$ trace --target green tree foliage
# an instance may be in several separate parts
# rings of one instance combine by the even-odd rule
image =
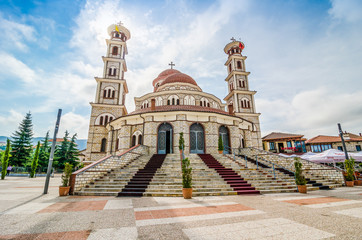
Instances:
[[[183,133],[182,131],[179,135],[179,150],[181,150],[185,149],[184,140]]]
[[[11,156],[10,153],[10,141],[11,140],[7,139],[7,143],[5,151],[2,156],[2,168],[1,177],[2,181],[4,179],[6,174],[9,161],[9,157]]]
[[[295,168],[295,181],[297,185],[306,185],[307,182],[305,178],[302,173],[302,163],[301,163],[299,158],[295,157],[294,160],[295,160],[294,164]]]
[[[47,168],[48,166],[50,151],[51,148],[49,142],[49,130],[46,135],[44,140],[42,140],[42,141],[39,154],[39,168],[41,168],[43,170]]]
[[[218,151],[223,151],[224,149],[222,137],[223,136],[219,135],[218,144]]]
[[[31,163],[31,165],[30,178],[34,178],[35,176],[36,170],[38,166],[39,154],[40,146],[40,142],[39,140],[36,148],[36,149],[34,153],[33,159]]]
[[[55,167],[60,169],[64,169],[65,164],[67,161],[68,157],[69,139],[69,133],[70,132],[66,131],[60,146],[57,146],[55,150],[54,157],[54,165]]]
[[[186,158],[182,160],[182,182],[183,188],[192,188],[192,168],[190,166],[190,160],[187,158]]]
[[[67,163],[65,163],[64,171],[61,177],[62,181],[62,186],[65,187],[69,186],[70,177],[72,173],[72,168],[73,166],[71,164]]]
[[[55,164],[54,164],[56,168],[63,169],[65,165],[65,163],[69,163],[73,165],[73,166],[77,166],[78,164],[78,158],[79,152],[77,148],[76,141],[76,135],[75,133],[72,137],[70,141],[69,138],[69,133],[70,132],[66,131],[62,142],[61,145],[56,148],[55,155],[54,160],[55,158]]]
[[[74,166],[77,166],[79,162],[78,161],[79,152],[77,148],[76,140],[77,138],[77,134],[74,134],[71,139],[69,144],[67,158],[69,159],[66,161]]]
[[[13,134],[11,144],[11,149],[12,147],[11,154],[10,163],[11,165],[20,166],[25,166],[26,162],[30,159],[32,152],[32,142],[33,132],[32,127],[33,129],[31,113],[29,112],[22,121],[19,126],[19,129]]]
[[[345,160],[346,177],[346,181],[353,181],[354,179],[354,168],[355,160],[352,158],[348,159]]]

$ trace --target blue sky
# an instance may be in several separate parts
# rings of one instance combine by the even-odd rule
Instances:
[[[134,110],[133,97],[152,91],[152,80],[173,61],[177,69],[193,77],[203,90],[223,99],[227,92],[225,62],[227,57],[222,50],[231,37],[240,38],[246,45],[244,53],[248,58],[245,66],[251,73],[249,77],[250,88],[259,92],[255,95],[257,112],[261,113],[261,124],[262,136],[274,131],[298,133],[311,137],[318,135],[337,135],[337,122],[341,122],[344,130],[356,133],[362,132],[362,89],[361,85],[362,77],[362,1],[327,1],[135,1],[18,1],[0,1],[0,30],[2,34],[0,41],[0,93],[2,97],[0,108],[0,135],[9,135],[14,132],[26,112],[32,111],[35,135],[43,137],[48,130],[53,130],[57,109],[63,108],[60,136],[66,129],[82,138],[87,138],[90,109],[89,102],[94,100],[96,84],[94,76],[102,76],[103,64],[101,58],[106,52],[105,40],[108,36],[106,30],[109,25],[121,21],[130,31],[132,36],[128,43],[129,53],[126,58],[128,71],[125,75],[130,89],[126,102],[129,113]]]

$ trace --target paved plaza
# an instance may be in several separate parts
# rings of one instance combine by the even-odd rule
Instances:
[[[8,177],[0,183],[0,239],[126,239],[269,239],[362,239],[362,187],[348,188],[344,187],[326,191],[314,191],[307,194],[292,193],[242,196],[220,196],[198,197],[188,200],[178,197],[152,197],[130,198],[75,196],[58,197],[58,188],[61,176],[57,176],[50,181],[49,195],[42,195],[45,178],[41,177],[33,179],[22,177]]]

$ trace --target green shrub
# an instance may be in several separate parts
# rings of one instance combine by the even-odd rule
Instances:
[[[192,188],[192,168],[190,166],[190,160],[187,158],[186,158],[182,160],[182,182],[183,188]]]
[[[294,160],[295,160],[294,164],[295,168],[295,181],[297,185],[306,185],[307,182],[305,178],[302,173],[302,163],[301,163],[299,158],[297,157],[295,157]]]
[[[218,141],[218,149],[219,151],[223,151],[224,149],[222,137],[220,134]]]
[[[354,162],[355,162],[353,158],[348,159],[350,160],[346,159],[345,161],[346,177],[346,181],[353,181],[354,179]]]
[[[179,150],[180,150],[184,149],[185,145],[184,144],[183,132],[182,132],[178,135],[180,135],[179,138]]]
[[[71,164],[67,163],[65,163],[65,166],[64,171],[61,177],[62,181],[62,186],[65,187],[69,186],[70,177],[72,173],[72,168],[73,166]]]

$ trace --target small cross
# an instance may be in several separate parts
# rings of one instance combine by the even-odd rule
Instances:
[[[122,26],[123,26],[123,24],[120,20],[117,24],[117,25]]]
[[[167,65],[170,65],[172,70],[174,68],[172,67],[176,65],[171,61],[171,63]]]
[[[234,42],[237,40],[233,37],[229,40],[232,40]]]

